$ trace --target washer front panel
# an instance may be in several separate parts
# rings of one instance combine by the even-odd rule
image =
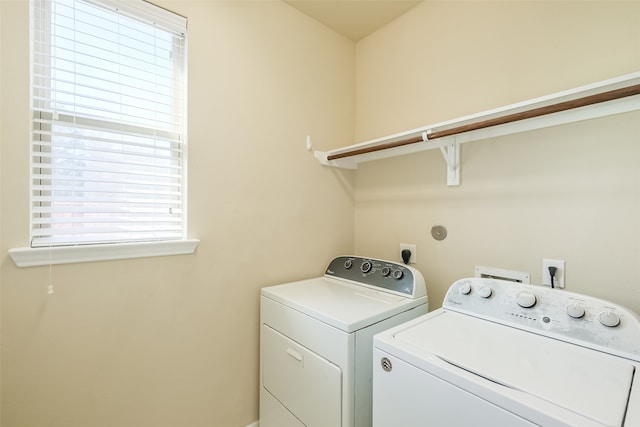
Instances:
[[[536,427],[533,423],[504,409],[424,371],[418,369],[409,363],[386,354],[378,349],[374,349],[373,427],[392,427],[423,426],[448,427]],[[378,361],[387,359],[391,365],[390,371],[385,371]]]
[[[453,312],[444,312],[394,334],[394,340],[401,346],[408,345],[427,357],[436,357],[451,365],[512,390],[516,390],[582,415],[606,426],[622,426],[634,374],[634,364],[630,361],[534,334]]]

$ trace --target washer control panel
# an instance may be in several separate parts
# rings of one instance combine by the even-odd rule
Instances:
[[[417,270],[407,265],[390,261],[352,256],[340,256],[333,259],[325,271],[325,276],[351,281],[369,287],[388,292],[399,294],[405,297],[418,298],[426,295],[426,286],[422,274]]]
[[[443,305],[444,309],[462,313],[555,338],[640,361],[640,319],[637,314],[626,308],[601,299],[562,290],[501,280],[482,278],[469,278],[456,281],[448,290]]]

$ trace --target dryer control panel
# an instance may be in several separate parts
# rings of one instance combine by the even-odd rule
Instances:
[[[456,281],[449,289],[445,297],[443,308],[536,333],[635,360],[640,362],[640,319],[637,314],[626,308],[601,299],[558,289],[486,278],[468,278]]]
[[[325,276],[355,282],[361,285],[392,293],[399,294],[405,297],[418,298],[426,295],[426,286],[422,274],[414,268],[403,264],[390,261],[352,256],[340,256],[333,259],[325,271]]]

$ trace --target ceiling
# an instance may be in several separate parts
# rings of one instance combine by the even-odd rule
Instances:
[[[423,0],[283,0],[288,4],[352,40],[357,41],[370,34],[407,11]]]

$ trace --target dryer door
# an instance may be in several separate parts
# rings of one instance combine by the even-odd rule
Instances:
[[[342,376],[340,368],[276,331],[263,323],[261,332],[262,360],[262,380],[264,388],[301,421],[307,427],[341,426]]]

